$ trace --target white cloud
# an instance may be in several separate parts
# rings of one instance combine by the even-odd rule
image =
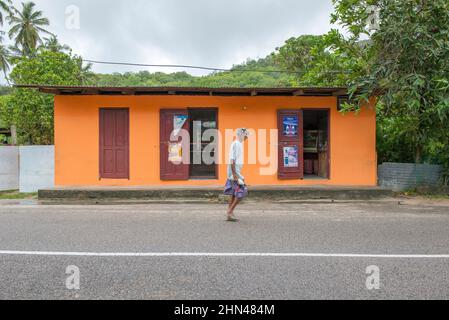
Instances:
[[[82,55],[86,59],[158,64],[186,64],[228,68],[249,58],[264,57],[289,38],[303,34],[322,34],[330,29],[329,17],[332,10],[331,0],[189,0],[34,0],[38,9],[42,10],[52,23],[48,29],[58,35],[59,41],[72,47],[74,53]],[[68,30],[65,26],[65,8],[70,5],[77,5],[80,9],[80,30]],[[98,72],[135,71],[143,68],[96,65],[93,69]],[[150,71],[175,71],[171,69],[157,69],[151,68]],[[21,0],[13,0],[14,5],[20,7]],[[191,70],[186,70],[194,74],[198,74]],[[8,29],[6,24],[2,30]]]

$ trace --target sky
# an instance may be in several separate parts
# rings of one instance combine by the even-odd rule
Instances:
[[[263,58],[290,38],[305,34],[321,34],[330,30],[330,15],[333,9],[331,0],[151,0],[34,0],[38,9],[43,11],[50,20],[49,30],[58,36],[59,41],[70,46],[74,52],[86,59],[107,61],[152,64],[171,64],[194,65],[222,68],[229,68],[250,58]],[[171,72],[180,70],[171,69],[94,65],[93,71],[104,73],[145,70]],[[204,74],[204,72],[183,69],[194,75]],[[13,4],[19,9],[22,1],[13,0]],[[7,24],[2,27],[5,32],[9,28]]]

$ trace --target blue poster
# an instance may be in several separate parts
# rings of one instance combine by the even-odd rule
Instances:
[[[177,136],[182,128],[183,128],[188,119],[188,116],[184,115],[177,115],[173,118],[174,125],[173,123],[174,129],[174,135]]]
[[[298,135],[298,128],[299,124],[298,117],[296,116],[285,116],[283,119],[283,135],[287,137],[297,137]]]

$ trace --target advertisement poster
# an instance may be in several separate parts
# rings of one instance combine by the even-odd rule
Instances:
[[[298,149],[295,145],[294,147],[284,147],[284,167],[289,168],[295,168],[299,167]]]
[[[169,157],[169,161],[175,164],[181,163],[183,159],[182,156],[182,143],[172,143],[170,144],[169,145],[169,153],[168,151]]]
[[[286,137],[297,137],[298,135],[298,128],[299,124],[298,117],[296,116],[285,116],[283,119],[283,135]]]
[[[183,128],[185,124],[188,119],[188,116],[186,115],[178,115],[174,116],[174,135],[177,136],[182,128]]]

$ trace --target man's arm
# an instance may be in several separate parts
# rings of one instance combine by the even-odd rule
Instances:
[[[236,167],[237,157],[237,153],[236,146],[235,142],[234,142],[231,147],[230,153],[231,155],[230,159],[231,161],[231,169],[234,181],[238,181],[239,178],[237,172]]]
[[[232,161],[231,167],[234,181],[238,181],[239,180],[236,169],[236,162],[237,161],[233,160]]]

